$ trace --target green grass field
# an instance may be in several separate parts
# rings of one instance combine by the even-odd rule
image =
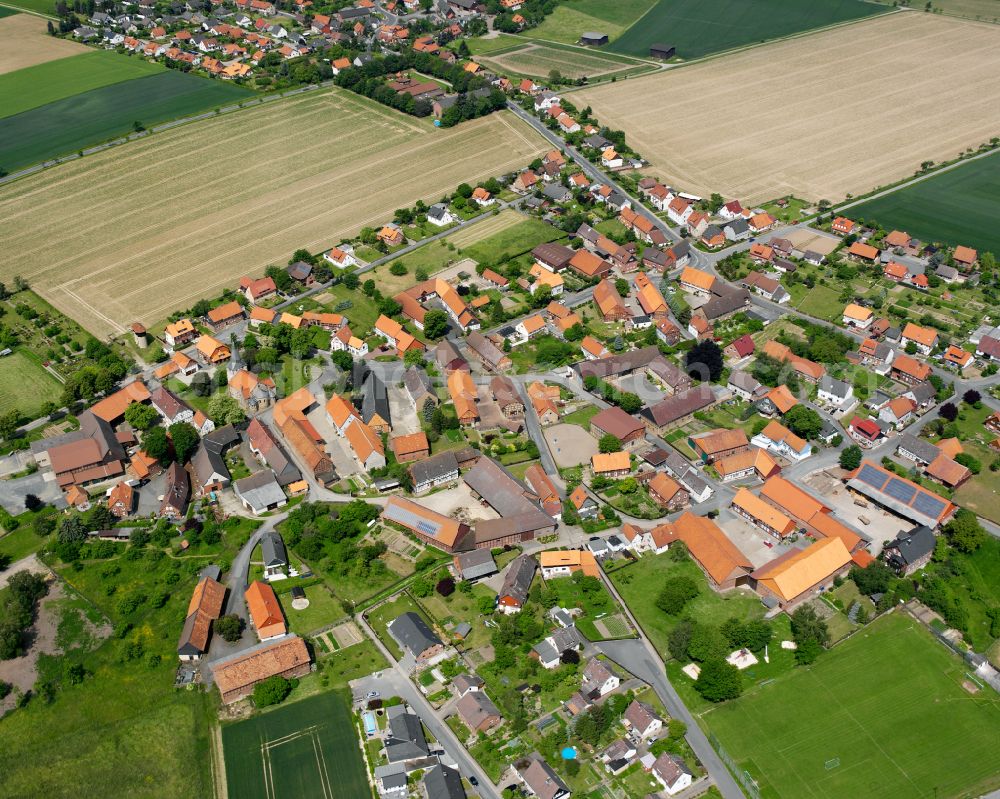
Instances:
[[[1000,253],[1000,227],[996,223],[1000,210],[1000,155],[994,154],[978,160],[960,165],[948,171],[886,195],[852,207],[845,213],[853,219],[876,220],[887,229],[901,229],[922,240],[930,242],[937,241],[952,245],[965,245],[984,251]]]
[[[166,69],[158,64],[139,57],[128,57],[114,52],[93,50],[89,52],[40,64],[0,75],[0,118],[11,116],[94,89],[162,72]]]
[[[1000,702],[989,687],[972,696],[962,686],[966,670],[964,664],[911,619],[901,613],[878,620],[864,631],[824,655],[811,667],[800,667],[732,702],[716,707],[702,716],[703,723],[714,733],[737,764],[758,781],[763,799],[833,799],[841,797],[890,799],[974,796],[1000,785]]]
[[[42,405],[49,400],[58,403],[62,391],[61,384],[41,366],[35,357],[20,350],[16,350],[9,355],[0,358],[0,415],[16,408],[23,416],[32,418],[39,413]]]
[[[56,18],[55,0],[10,0],[0,6],[0,17],[17,12],[22,10],[34,12]]]
[[[225,726],[222,731],[227,783],[230,796],[267,799],[299,798],[360,797],[369,795],[364,763],[357,745],[357,731],[344,699],[336,692],[328,692],[287,705],[245,721]]]
[[[501,231],[470,246],[461,248],[461,255],[487,265],[496,265],[528,252],[541,243],[561,240],[567,236],[564,232],[538,219],[529,218]]]
[[[684,576],[694,579],[701,592],[685,606],[681,616],[689,616],[708,625],[718,625],[733,616],[746,620],[763,616],[764,608],[756,596],[747,592],[731,591],[720,595],[708,587],[706,578],[694,561],[689,559],[679,563],[672,560],[667,552],[661,555],[645,554],[635,563],[612,572],[611,580],[647,636],[661,654],[667,657],[666,646],[669,633],[680,620],[680,616],[672,616],[657,608],[655,601],[667,577]]]
[[[656,6],[610,44],[609,50],[623,54],[648,57],[650,45],[660,43],[674,46],[678,56],[689,60],[747,45],[775,39],[826,26],[884,13],[887,8],[858,0],[752,0],[658,0]]]
[[[146,126],[236,102],[250,95],[250,91],[231,84],[174,71],[168,71],[80,93],[0,120],[0,165],[9,171],[71,152],[130,132],[134,121],[139,121]]]
[[[571,0],[558,6],[538,27],[525,32],[524,36],[572,44],[577,42],[584,31],[600,31],[608,34],[610,39],[614,40],[654,5],[656,0]]]

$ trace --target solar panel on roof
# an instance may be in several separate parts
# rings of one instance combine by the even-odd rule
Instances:
[[[861,469],[856,478],[877,489],[881,489],[887,479],[887,476],[870,464],[864,464]]]
[[[913,499],[914,495],[917,491],[916,487],[894,476],[883,489],[886,494],[900,501],[908,504]]]
[[[912,506],[917,511],[933,518],[938,519],[946,506],[945,501],[931,494],[924,492],[919,492]]]
[[[416,525],[417,529],[422,532],[429,535],[434,535],[436,532],[437,526],[427,521],[421,520]]]

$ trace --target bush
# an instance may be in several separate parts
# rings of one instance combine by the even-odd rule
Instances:
[[[289,694],[293,687],[292,682],[280,676],[276,675],[263,680],[255,686],[253,692],[253,701],[258,708],[281,703]]]
[[[713,702],[719,702],[738,697],[742,690],[741,676],[737,667],[721,659],[713,659],[702,664],[699,676],[695,683],[694,687],[703,698]]]
[[[670,615],[678,615],[689,601],[698,595],[699,591],[698,586],[690,577],[678,576],[666,580],[656,600],[657,607]]]
[[[450,596],[455,590],[455,583],[453,579],[449,577],[446,577],[438,582],[435,587],[436,592],[443,597]]]

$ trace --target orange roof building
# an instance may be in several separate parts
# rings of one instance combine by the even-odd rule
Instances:
[[[875,261],[879,256],[879,251],[876,247],[860,242],[854,242],[848,250],[848,255],[860,259],[870,261]]]
[[[692,267],[685,267],[679,278],[679,282],[681,287],[697,293],[706,294],[710,293],[715,281],[714,276],[706,272],[701,271]]]
[[[845,571],[852,563],[852,557],[840,538],[832,537],[817,541],[805,548],[793,550],[773,560],[753,572],[751,576],[755,588],[765,599],[772,598],[786,611],[818,593],[838,575]]]
[[[746,451],[717,460],[713,463],[713,467],[723,482],[730,482],[749,477],[755,477],[765,480],[781,471],[781,467],[769,453],[757,447],[751,447]]]
[[[783,513],[753,494],[745,488],[740,488],[732,501],[731,506],[736,513],[751,523],[778,539],[783,539],[797,530],[796,525],[790,518]]]
[[[799,403],[787,385],[783,384],[772,389],[765,395],[768,400],[770,400],[781,415],[786,413],[793,407]]]
[[[213,621],[222,615],[226,590],[224,585],[209,577],[201,578],[194,590],[188,608],[177,649],[179,659],[183,661],[198,660],[208,650]]]
[[[698,516],[687,510],[671,524],[678,538],[684,542],[691,556],[698,564],[717,590],[726,590],[749,583],[749,575],[753,568],[752,563],[726,535],[714,521],[704,516]]]
[[[631,472],[631,461],[629,453],[624,451],[609,453],[597,453],[592,456],[591,463],[594,474],[608,477],[625,476]]]
[[[397,436],[391,439],[390,445],[397,461],[404,463],[420,460],[430,455],[430,445],[425,432],[421,431],[412,434]]]
[[[539,553],[539,561],[544,579],[567,576],[577,571],[582,571],[586,576],[599,577],[600,573],[594,554],[586,550],[552,550]]]
[[[256,684],[275,675],[290,678],[303,676],[311,671],[311,660],[305,642],[297,636],[288,636],[265,647],[252,650],[248,653],[239,654],[213,663],[213,678],[220,691],[224,703],[229,704],[251,695]]]
[[[90,409],[94,415],[112,425],[124,417],[125,410],[134,402],[142,403],[150,401],[151,395],[145,384],[137,380],[125,386],[118,391],[106,397],[93,405]]]
[[[470,532],[469,526],[455,519],[438,513],[411,500],[394,495],[389,497],[383,510],[382,519],[405,528],[426,543],[446,552],[455,552]]]
[[[278,600],[272,587],[263,581],[257,580],[249,585],[245,592],[245,598],[253,625],[261,642],[285,635],[287,631],[284,617]]]
[[[936,344],[938,339],[938,334],[936,330],[919,326],[909,321],[903,329],[901,336],[901,342],[904,346],[911,341],[917,346],[918,351],[924,354],[928,354]]]
[[[456,411],[457,417],[461,425],[475,425],[480,419],[477,403],[477,393],[475,385],[470,374],[462,369],[452,371],[448,378],[448,389]]]
[[[227,360],[231,357],[231,352],[228,346],[210,336],[204,335],[197,340],[196,348],[199,354],[207,363],[214,364],[220,363]]]

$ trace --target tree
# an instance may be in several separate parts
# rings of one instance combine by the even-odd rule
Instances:
[[[348,290],[353,291],[357,289],[360,281],[358,275],[354,273],[349,273],[343,277],[343,284]]]
[[[739,669],[722,658],[709,660],[703,663],[694,687],[703,698],[713,702],[720,702],[738,697],[742,690],[742,683]]]
[[[698,343],[689,350],[685,357],[685,369],[691,377],[702,380],[717,381],[722,374],[724,363],[722,351],[714,341],[706,340]]]
[[[176,460],[181,464],[186,463],[191,454],[196,450],[200,439],[197,431],[191,424],[184,422],[178,422],[170,426],[168,430],[172,442]]]
[[[958,463],[966,467],[974,475],[981,473],[982,466],[981,462],[971,454],[963,452],[955,455],[954,460]]]
[[[161,466],[167,466],[171,461],[171,449],[170,442],[167,435],[167,431],[162,427],[154,427],[142,436],[142,449],[151,457],[157,460]]]
[[[449,577],[445,577],[438,582],[435,587],[436,592],[443,597],[451,596],[455,589],[455,583],[453,579]]]
[[[20,414],[15,408],[0,416],[0,438],[9,439],[14,435],[17,430],[20,420]]]
[[[602,435],[599,441],[599,452],[604,453],[611,453],[620,451],[622,447],[620,439],[611,433],[607,433]]]
[[[839,464],[843,469],[852,471],[860,466],[862,459],[862,451],[858,445],[851,445],[841,451],[839,458]]]
[[[447,313],[439,309],[431,309],[426,312],[424,319],[424,332],[427,337],[436,340],[441,338],[447,333],[449,326]]]
[[[625,278],[618,278],[613,282],[617,293],[623,297],[627,297],[630,290],[630,284]]]
[[[215,620],[213,626],[215,633],[219,635],[228,642],[234,643],[240,640],[243,627],[243,620],[236,614],[227,614]]]
[[[408,270],[403,262],[395,262],[390,266],[389,270],[392,275],[398,276],[402,276],[408,274]]]
[[[573,649],[565,649],[560,655],[560,661],[564,664],[578,664],[580,661],[580,653]]]
[[[212,391],[212,382],[210,377],[205,371],[199,371],[192,378],[190,386],[193,392],[200,397],[205,397],[210,395]]]
[[[246,418],[246,414],[237,401],[232,397],[220,394],[210,400],[208,407],[208,415],[217,425],[236,424],[243,422]]]
[[[673,658],[679,661],[685,661],[689,659],[688,647],[689,647],[694,630],[695,624],[691,619],[685,618],[680,621],[671,631],[668,636],[667,647],[668,651]]]
[[[64,519],[61,524],[58,535],[58,540],[62,543],[80,543],[86,540],[87,536],[87,529],[82,519],[79,515],[74,515]]]
[[[282,702],[292,690],[292,685],[290,681],[279,675],[274,675],[257,684],[253,691],[253,702],[258,707],[264,707]]]
[[[151,406],[133,402],[126,409],[124,413],[125,421],[135,429],[142,431],[147,430],[155,424],[159,420],[159,415],[155,408]]]
[[[863,569],[857,566],[852,567],[848,576],[854,582],[861,594],[868,596],[878,593],[885,593],[895,578],[893,571],[882,560],[875,560]]]
[[[985,540],[986,534],[974,513],[962,507],[944,528],[944,532],[952,546],[962,552],[967,553],[973,552],[981,546]]]
[[[701,662],[705,662],[715,659],[724,659],[730,650],[726,640],[718,628],[707,624],[695,624],[688,647],[688,654],[691,659]]]
[[[658,608],[671,615],[678,615],[689,601],[698,595],[699,591],[697,584],[691,578],[684,576],[678,576],[667,579],[656,599],[656,604]]]
[[[38,510],[44,506],[44,502],[39,497],[31,493],[27,493],[24,498],[24,503],[26,510],[33,512]]]
[[[950,422],[955,420],[958,415],[958,408],[953,403],[949,402],[940,406],[939,411],[940,416]]]
[[[789,410],[782,419],[783,424],[795,434],[806,439],[815,439],[819,434],[823,425],[823,420],[815,410],[803,404],[798,404]]]
[[[963,393],[963,401],[969,405],[976,406],[980,403],[982,398],[980,393],[974,389],[970,389]]]
[[[643,404],[642,400],[636,394],[629,392],[624,392],[618,395],[618,404],[621,409],[627,413],[632,414],[636,413],[642,408]]]
[[[807,664],[813,662],[821,649],[829,643],[830,635],[825,620],[818,616],[814,608],[810,605],[802,605],[794,611],[791,617],[791,629],[793,638],[797,645],[796,658],[800,663]]]

